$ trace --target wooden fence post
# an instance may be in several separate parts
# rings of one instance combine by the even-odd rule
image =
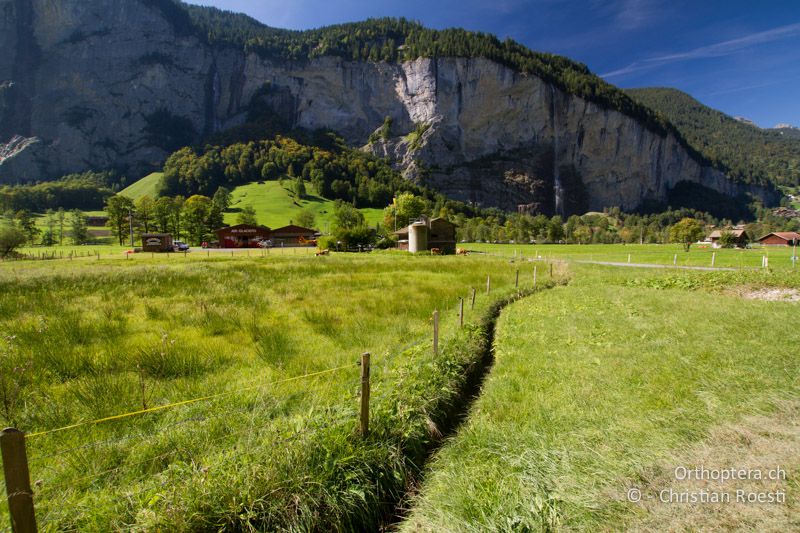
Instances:
[[[491,286],[490,275],[487,275],[486,287],[486,291],[488,295],[490,292]]]
[[[673,263],[674,266],[678,265],[677,264],[677,254],[674,254]]]
[[[715,262],[716,252],[712,252],[712,256],[711,265],[713,267],[715,266]]]
[[[463,297],[459,297],[459,313],[460,327],[462,327],[463,329],[464,319],[464,301]]]
[[[472,288],[471,303],[471,309],[474,309],[476,294],[476,290],[473,286]]]
[[[515,288],[518,288],[519,286],[519,268],[516,269],[515,282]]]
[[[533,273],[533,284],[534,288],[536,287],[537,283],[537,271],[538,267],[536,266],[534,266]]]
[[[363,438],[368,434],[369,428],[369,411],[370,389],[370,353],[362,353],[361,360],[361,387],[360,410],[360,431]]]
[[[438,349],[439,333],[439,313],[437,309],[433,313],[433,351],[434,355],[438,355],[439,351]]]
[[[631,262],[631,255],[629,252],[627,260],[628,264],[632,263]]]
[[[551,280],[553,277],[553,264],[554,263],[550,262],[549,271]]]
[[[8,428],[0,432],[0,448],[2,452],[2,459],[11,524],[13,533],[35,533],[37,529],[29,471],[27,459],[24,433],[14,428]]]

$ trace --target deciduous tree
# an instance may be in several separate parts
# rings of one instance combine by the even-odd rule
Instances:
[[[129,217],[133,216],[134,210],[134,204],[133,200],[127,197],[119,195],[115,195],[108,198],[106,202],[106,211],[108,218],[107,225],[111,231],[118,239],[119,245],[123,245],[126,237],[129,233]]]
[[[684,250],[688,252],[692,243],[704,237],[703,227],[702,223],[698,220],[691,218],[684,218],[669,229],[670,242],[683,243]]]

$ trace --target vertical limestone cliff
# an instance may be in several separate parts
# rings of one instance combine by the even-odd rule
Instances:
[[[633,118],[568,94],[536,77],[523,75],[489,60],[458,58],[420,59],[402,64],[355,62],[329,57],[294,63],[268,60],[233,47],[210,47],[180,25],[152,0],[0,0],[0,156],[0,183],[40,179],[88,169],[118,168],[136,175],[161,164],[172,149],[201,140],[204,135],[243,123],[252,98],[257,95],[291,126],[334,129],[349,142],[392,159],[407,177],[434,187],[452,197],[489,206],[569,213],[611,206],[633,209],[644,200],[663,201],[677,182],[690,181],[732,196],[745,192],[773,201],[771,190],[735,185],[719,171],[698,164],[675,138],[648,130]],[[391,116],[391,138],[368,144],[369,135]]]

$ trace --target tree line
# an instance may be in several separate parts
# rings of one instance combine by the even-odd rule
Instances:
[[[178,239],[187,238],[192,245],[198,245],[209,239],[213,231],[223,226],[224,213],[230,202],[230,192],[220,186],[212,198],[202,195],[192,195],[187,198],[181,195],[171,196],[161,196],[155,199],[146,195],[134,201],[126,196],[118,195],[109,198],[105,208],[108,218],[107,226],[120,245],[128,244],[132,232],[135,242],[142,234],[157,233],[167,233]]]
[[[114,194],[116,175],[111,172],[86,172],[79,174],[71,174],[54,181],[22,185],[10,185],[0,186],[0,212],[15,211],[43,212],[49,209],[67,209],[98,210],[103,208],[106,199]]]
[[[278,136],[274,139],[233,144],[226,146],[207,146],[199,150],[188,147],[178,150],[167,159],[160,188],[160,195],[210,195],[220,187],[228,188],[259,181],[289,179],[298,182],[296,187],[305,187],[306,182],[324,198],[344,200],[358,207],[384,207],[398,191],[412,191],[418,194],[433,196],[431,192],[423,191],[405,179],[385,161],[359,151],[343,147],[332,150],[303,144],[289,137]]]
[[[6,257],[22,246],[40,244],[46,246],[70,244],[81,245],[89,241],[89,233],[86,218],[83,212],[77,209],[68,211],[61,208],[57,210],[47,210],[44,222],[44,229],[40,228],[31,212],[26,210],[14,211],[4,211],[0,217],[0,257]]]

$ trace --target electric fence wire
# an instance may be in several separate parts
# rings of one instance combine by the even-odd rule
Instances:
[[[70,509],[65,505],[77,491],[77,486],[86,481],[91,481],[90,486],[95,484],[98,479],[125,470],[130,471],[143,465],[152,464],[177,454],[184,453],[192,454],[192,450],[176,448],[162,454],[132,463],[128,463],[88,475],[71,479],[68,485],[61,485],[60,497],[55,502],[49,501],[47,505],[47,511],[41,519],[42,523],[59,526],[72,513],[66,512],[54,517],[55,509]],[[274,450],[280,449],[290,443],[302,438],[355,419],[357,413],[353,408],[337,409],[334,416],[319,424],[313,424],[286,434],[279,434],[270,439],[261,439],[262,447],[268,442],[268,448]],[[201,442],[203,449],[196,452],[203,453],[219,442],[227,441],[247,433],[251,438],[254,434],[253,427],[249,426],[225,434],[219,437]],[[194,463],[195,459],[187,457],[186,461]],[[44,496],[37,496],[37,499],[42,500]],[[207,466],[198,471],[202,473]],[[237,447],[232,449],[238,451]],[[145,472],[143,476],[149,474]]]
[[[279,385],[290,382],[326,374],[354,367],[353,363],[337,367],[283,379],[262,384],[244,387],[191,399],[184,400],[131,412],[116,415],[89,421],[83,421],[61,427],[29,434],[26,436],[28,440],[40,437],[47,436],[81,427],[100,424],[103,423],[160,411],[177,407],[210,400],[243,392],[260,389],[266,387]]]

